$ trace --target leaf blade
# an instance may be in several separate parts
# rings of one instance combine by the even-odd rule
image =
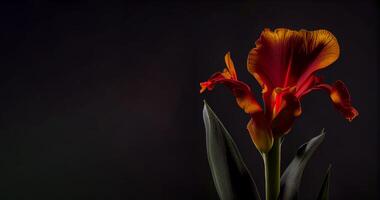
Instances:
[[[330,164],[327,170],[322,186],[317,198],[317,200],[328,200],[329,198],[329,187],[330,183],[331,169],[331,164]]]
[[[320,135],[313,138],[306,143],[300,146],[295,157],[291,162],[281,177],[281,189],[279,199],[284,200],[296,200],[297,198],[300,183],[302,178],[303,172],[305,168],[307,163],[310,159],[318,147],[322,142],[324,140],[325,134],[324,130],[322,130]]]
[[[206,144],[208,159],[214,183],[219,196],[221,200],[244,199],[260,200],[261,199],[254,181],[240,154],[238,149],[233,139],[219,119],[206,102],[204,102],[203,117],[206,130]]]

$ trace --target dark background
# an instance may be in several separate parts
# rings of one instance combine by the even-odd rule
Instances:
[[[346,122],[334,108],[324,92],[315,92],[303,99],[303,114],[283,144],[283,167],[287,165],[300,145],[320,132],[322,128],[326,129],[327,137],[305,170],[301,191],[301,199],[315,199],[328,164],[332,162],[331,199],[378,199],[378,146],[377,111],[378,23],[377,19],[378,5],[373,1],[360,1],[352,2],[315,2],[310,1],[270,2],[259,2],[251,1],[236,3],[221,2],[191,3],[158,2],[134,3],[113,2],[107,3],[32,1],[22,4],[2,4],[0,10],[1,37],[0,86],[0,199],[214,199],[218,199],[212,181],[206,157],[205,134],[202,118],[202,100],[206,99],[231,132],[259,187],[263,191],[263,168],[261,159],[245,129],[248,118],[236,105],[235,101],[226,88],[218,87],[214,92],[199,96],[199,83],[224,67],[224,54],[230,50],[240,78],[250,84],[259,99],[260,90],[254,79],[246,71],[246,57],[263,28],[281,27],[312,30],[322,28],[330,30],[338,38],[341,48],[341,57],[332,66],[322,72],[328,83],[340,79],[347,83],[354,103],[361,115],[351,123]]]

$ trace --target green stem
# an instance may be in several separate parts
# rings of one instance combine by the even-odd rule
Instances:
[[[261,154],[263,155],[265,170],[265,182],[266,200],[277,200],[280,190],[280,170],[281,148],[281,138],[275,138],[274,141],[272,149],[267,153]]]

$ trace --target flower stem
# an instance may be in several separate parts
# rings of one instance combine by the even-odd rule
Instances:
[[[265,182],[266,200],[277,200],[280,190],[280,170],[281,148],[281,138],[275,138],[274,141],[272,149],[267,153],[262,154],[264,160],[265,172]]]

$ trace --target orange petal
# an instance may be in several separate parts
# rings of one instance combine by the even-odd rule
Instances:
[[[231,58],[230,53],[229,51],[228,53],[226,53],[225,57],[225,61],[229,74],[231,78],[232,79],[237,80],[237,74],[235,69],[234,64]]]
[[[212,82],[211,81],[208,81],[200,83],[200,88],[201,86],[200,93],[203,93],[208,87],[210,91],[212,88]]]
[[[256,47],[250,51],[247,62],[248,70],[257,80],[263,88],[268,88],[272,89],[278,87],[287,88],[285,87],[297,85],[297,87],[301,87],[304,83],[315,71],[326,67],[335,61],[339,56],[339,46],[337,40],[330,32],[325,30],[309,31],[304,30],[296,31],[281,28],[274,31],[266,29],[262,32],[260,37],[256,42]]]
[[[273,136],[270,128],[262,112],[258,112],[253,115],[251,115],[251,119],[247,125],[248,130],[252,140],[258,150],[262,153],[266,153],[270,151],[273,145]]]
[[[236,99],[237,103],[246,113],[251,114],[257,112],[262,111],[262,109],[252,94],[249,86],[243,82],[237,80],[236,70],[228,52],[225,57],[227,68],[223,72],[219,72],[212,75],[207,81],[200,83],[201,88],[200,93],[204,92],[206,89],[211,90],[215,87],[215,85],[221,84],[227,86],[232,92]]]
[[[358,116],[358,112],[351,104],[351,100],[350,95],[347,88],[343,82],[339,80],[332,85],[325,84],[321,84],[316,87],[322,89],[323,89],[328,92],[332,101],[334,105],[343,115],[347,120],[351,122],[354,118]]]
[[[244,91],[235,90],[233,92],[236,98],[236,101],[240,108],[244,110],[245,113],[250,114],[260,111],[261,113],[262,109],[261,106],[257,103],[256,99],[251,95],[251,92],[248,93]]]

